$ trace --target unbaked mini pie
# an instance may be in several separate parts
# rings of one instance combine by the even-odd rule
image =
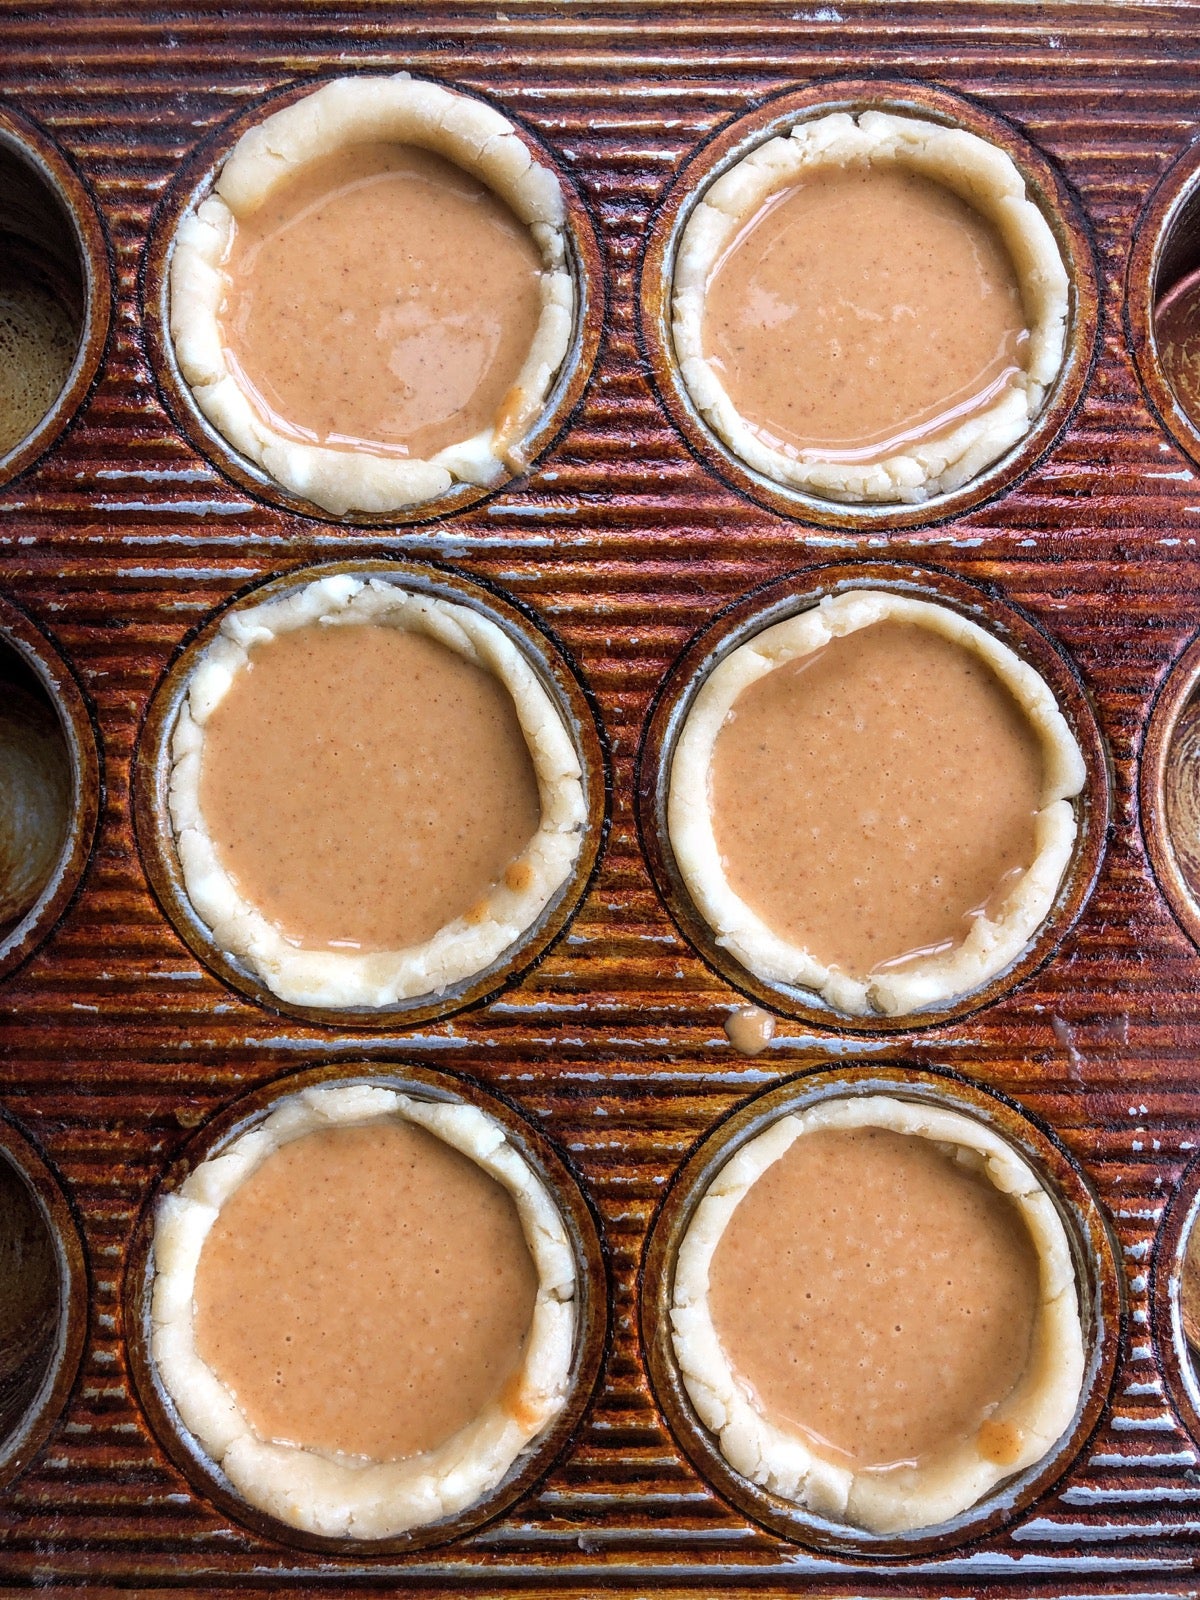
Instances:
[[[366,1083],[302,1090],[199,1165],[159,1205],[154,1226],[150,1356],[184,1425],[245,1501],[294,1527],[325,1536],[380,1540],[459,1513],[489,1495],[562,1410],[569,1388],[575,1333],[575,1260],[561,1215],[545,1187],[494,1119],[474,1106],[430,1101]]]
[[[956,1111],[881,1095],[827,1101],[780,1119],[736,1151],[707,1188],[680,1243],[674,1274],[671,1316],[676,1363],[696,1412],[735,1471],[774,1495],[874,1533],[902,1533],[944,1522],[973,1505],[1003,1481],[1047,1457],[1073,1421],[1084,1380],[1084,1347],[1076,1279],[1068,1238],[1053,1200],[1020,1155],[981,1123]]]
[[[680,373],[695,405],[721,440],[750,467],[779,484],[840,502],[918,503],[951,491],[979,475],[1030,431],[1064,360],[1070,281],[1052,230],[1008,155],[975,134],[913,117],[871,110],[822,115],[760,145],[711,184],[694,208],[680,237],[672,284],[672,335]]]
[[[281,1000],[308,1007],[384,1007],[415,996],[434,995],[488,968],[516,943],[570,877],[582,846],[587,814],[579,755],[560,713],[527,657],[497,624],[470,606],[406,590],[393,582],[342,574],[321,577],[277,599],[229,612],[192,671],[171,741],[169,812],[186,895],[220,947],[244,962]]]
[[[887,590],[847,590],[755,635],[722,658],[695,693],[671,756],[667,816],[670,845],[688,893],[720,944],[760,980],[810,989],[843,1012],[899,1014],[950,1001],[1001,974],[1033,939],[1051,910],[1072,856],[1077,829],[1073,803],[1087,776],[1080,748],[1044,679],[993,635],[948,607]]]
[[[539,415],[570,345],[576,297],[568,256],[562,188],[502,115],[473,97],[401,74],[337,79],[265,118],[242,137],[216,179],[214,191],[180,226],[170,260],[170,328],[179,367],[203,413],[225,439],[286,489],[334,513],[389,513],[441,497],[459,483],[490,485],[524,467],[523,441]]]

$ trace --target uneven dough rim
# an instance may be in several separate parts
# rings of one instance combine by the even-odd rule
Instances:
[[[981,474],[1028,433],[1064,363],[1070,280],[1053,232],[1038,206],[1027,198],[1024,180],[1009,155],[977,135],[917,118],[872,110],[853,116],[842,111],[797,124],[790,133],[767,140],[711,184],[690,214],[679,243],[671,290],[673,342],[681,378],[697,409],[720,439],[751,468],[774,482],[835,501],[886,504],[918,503],[955,490]],[[874,464],[831,462],[814,449],[801,458],[767,446],[741,416],[702,346],[702,323],[707,284],[716,264],[739,230],[771,194],[820,168],[893,163],[945,185],[997,227],[1015,267],[1030,331],[1025,370],[990,408],[947,433]]]
[[[203,414],[224,439],[285,489],[336,515],[400,511],[446,495],[460,482],[488,488],[526,467],[521,443],[540,413],[571,345],[576,296],[566,240],[566,208],[557,176],[533,158],[511,123],[496,110],[466,95],[404,74],[339,78],[273,114],[243,134],[217,178],[213,193],[180,223],[169,266],[169,324],[178,366]],[[492,426],[425,459],[315,446],[286,437],[268,425],[238,381],[221,339],[219,313],[227,282],[223,268],[239,218],[251,214],[277,185],[309,161],[350,145],[372,141],[406,143],[436,152],[481,180],[528,226],[542,257],[541,312],[532,343],[503,409]]]
[[[948,607],[882,590],[848,590],[759,633],[724,657],[702,682],[679,732],[669,778],[667,829],[676,862],[688,892],[719,943],[760,980],[812,989],[834,1008],[850,1015],[897,1015],[944,1003],[979,988],[1005,970],[1029,944],[1049,915],[1071,860],[1078,830],[1072,800],[1083,790],[1087,770],[1077,742],[1044,679],[992,634]],[[1040,738],[1045,762],[1045,789],[1035,825],[1035,858],[992,917],[976,917],[964,942],[948,952],[858,980],[825,964],[813,953],[776,934],[733,889],[725,874],[713,828],[708,779],[716,740],[737,695],[775,668],[820,649],[829,642],[885,619],[918,624],[979,655],[1016,698]]]
[[[881,1095],[825,1101],[802,1112],[785,1115],[734,1153],[706,1190],[680,1243],[674,1271],[671,1317],[673,1348],[684,1386],[702,1422],[717,1438],[722,1455],[739,1474],[775,1495],[826,1516],[881,1534],[905,1533],[938,1524],[969,1509],[998,1484],[1044,1459],[1071,1425],[1084,1385],[1085,1353],[1076,1277],[1065,1228],[1053,1201],[1024,1160],[981,1123],[961,1113]],[[1030,1360],[1018,1386],[996,1408],[992,1420],[1014,1424],[1025,1442],[1019,1454],[1003,1467],[983,1456],[972,1439],[923,1465],[884,1472],[855,1471],[817,1456],[805,1438],[771,1422],[757,1408],[721,1348],[707,1301],[711,1260],[732,1214],[751,1186],[801,1135],[818,1130],[875,1127],[958,1147],[959,1158],[1014,1201],[1028,1226],[1039,1261],[1041,1295]]]
[[[497,625],[470,607],[406,590],[393,582],[339,575],[317,579],[283,598],[228,613],[191,674],[172,735],[168,809],[187,898],[219,947],[243,961],[278,997],[291,1004],[319,1007],[383,1007],[418,996],[433,995],[488,968],[523,935],[570,877],[582,846],[587,813],[579,756],[561,716],[524,655]],[[251,647],[299,627],[383,624],[422,633],[498,678],[511,694],[537,776],[541,813],[539,828],[515,863],[517,880],[528,877],[525,887],[515,890],[502,881],[489,892],[480,921],[455,918],[422,944],[377,953],[297,948],[242,895],[221,862],[200,807],[200,779],[205,723],[246,663]]]
[[[281,1101],[269,1116],[197,1166],[177,1191],[161,1199],[155,1218],[150,1350],[157,1372],[186,1427],[247,1502],[292,1526],[326,1537],[385,1539],[470,1508],[497,1486],[518,1458],[564,1408],[569,1390],[576,1318],[574,1257],[560,1213],[550,1195],[491,1115],[464,1103],[433,1102],[364,1083],[330,1088],[308,1088]],[[274,1150],[296,1138],[335,1125],[358,1125],[395,1117],[416,1123],[472,1159],[510,1192],[540,1279],[529,1339],[511,1409],[495,1402],[438,1448],[401,1461],[382,1462],[263,1441],[252,1429],[223,1382],[195,1351],[194,1281],[205,1239],[223,1204]]]

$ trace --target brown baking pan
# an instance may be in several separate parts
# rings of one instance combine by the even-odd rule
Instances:
[[[75,765],[76,821],[62,880],[35,923],[0,948],[0,1265],[21,1245],[30,1270],[0,1281],[0,1591],[306,1594],[1150,1595],[1195,1593],[1200,1581],[1200,1406],[1181,1352],[1179,1259],[1200,1191],[1200,898],[1166,832],[1178,782],[1175,737],[1200,684],[1200,432],[1179,412],[1154,350],[1152,306],[1167,281],[1200,263],[1200,4],[814,1],[370,4],[106,4],[0,0],[0,139],[64,217],[82,352],[62,401],[31,443],[0,463],[0,648],[58,704]],[[360,1073],[432,1074],[504,1104],[578,1186],[594,1224],[599,1378],[550,1460],[483,1524],[387,1553],[309,1548],[241,1517],[164,1443],[134,1370],[136,1275],[146,1207],[211,1121],[291,1074],[352,1066]],[[182,649],[246,588],[315,562],[412,562],[482,587],[544,634],[594,731],[607,834],[592,880],[529,956],[449,1013],[399,1015],[385,1027],[284,1014],[220,971],[172,921],[133,808],[134,765],[156,694]],[[761,1095],[804,1098],[834,1073],[960,1096],[1021,1137],[1061,1181],[1091,1285],[1092,1383],[1065,1456],[946,1538],[875,1547],[763,1508],[705,1456],[661,1366],[662,1250],[716,1130],[752,1124]],[[976,1003],[891,1028],[853,1027],[801,1003],[779,1004],[772,1044],[753,1060],[735,1053],[721,1026],[751,990],[715,958],[678,904],[656,823],[654,783],[665,706],[713,627],[754,593],[809,595],[846,575],[934,586],[1051,665],[1089,757],[1087,840],[1048,938]],[[338,522],[282,501],[213,445],[182,402],[161,339],[162,232],[259,104],[335,73],[402,69],[482,95],[510,115],[568,183],[576,254],[590,285],[567,388],[527,473],[491,493],[394,524]],[[725,160],[746,131],[803,108],[875,98],[960,118],[1010,148],[1053,215],[1075,271],[1069,370],[1044,427],[974,490],[919,515],[856,518],[771,494],[711,445],[664,366],[661,277],[689,180]]]

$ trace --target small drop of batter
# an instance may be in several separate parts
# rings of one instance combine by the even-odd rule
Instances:
[[[776,1024],[772,1014],[757,1006],[745,1006],[731,1012],[724,1025],[724,1031],[732,1046],[746,1056],[755,1056],[765,1050],[774,1036]]]

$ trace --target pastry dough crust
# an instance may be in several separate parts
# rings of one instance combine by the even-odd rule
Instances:
[[[681,728],[671,766],[667,813],[670,842],[687,890],[717,938],[752,974],[768,982],[797,985],[816,991],[833,1007],[848,1014],[900,1014],[941,1003],[980,987],[1011,964],[1035,935],[1050,911],[1070,861],[1077,831],[1072,799],[1081,792],[1087,775],[1082,754],[1045,680],[998,639],[948,607],[880,590],[850,590],[768,628],[728,654],[703,681]],[[714,832],[708,781],[716,739],[737,697],[755,681],[785,663],[820,649],[829,642],[885,619],[924,626],[980,656],[1015,697],[1041,740],[1046,781],[1035,825],[1035,857],[993,914],[976,917],[964,942],[949,951],[859,979],[848,976],[775,932],[733,889],[725,875]]]
[[[338,79],[270,116],[243,135],[219,175],[213,194],[180,224],[170,259],[170,330],[179,367],[204,415],[229,443],[286,489],[339,516],[353,510],[375,514],[397,511],[443,496],[459,482],[490,486],[526,466],[521,443],[539,414],[571,344],[576,291],[568,260],[563,193],[555,174],[535,161],[507,118],[478,100],[403,74]],[[481,179],[528,226],[542,257],[541,314],[530,349],[501,414],[490,427],[423,460],[307,444],[273,430],[238,382],[221,338],[219,314],[227,283],[223,268],[239,220],[254,212],[277,185],[317,157],[364,142],[404,143],[432,151]]]
[[[246,963],[280,998],[292,1004],[325,1007],[383,1007],[411,997],[437,993],[489,967],[531,926],[571,873],[581,848],[587,813],[579,758],[562,718],[529,663],[499,627],[470,607],[409,592],[391,582],[340,575],[319,579],[283,598],[229,613],[192,674],[171,742],[172,760],[168,802],[175,843],[189,900],[220,946]],[[508,875],[519,888],[500,882],[487,894],[486,915],[456,918],[421,945],[371,953],[297,947],[243,895],[224,867],[200,807],[200,784],[205,724],[258,644],[300,627],[382,625],[421,632],[500,679],[510,691],[537,776],[541,813],[540,827]]]
[[[723,1167],[700,1202],[678,1250],[672,1295],[673,1348],[684,1384],[703,1424],[717,1435],[722,1453],[735,1470],[769,1492],[821,1514],[881,1534],[911,1531],[943,1522],[972,1506],[1000,1482],[1044,1459],[1071,1424],[1080,1399],[1084,1376],[1084,1344],[1075,1274],[1067,1234],[1056,1207],[1030,1168],[1003,1140],[969,1116],[924,1104],[878,1095],[825,1101],[801,1113],[786,1115],[741,1148]],[[729,1220],[749,1188],[799,1138],[818,1129],[880,1128],[934,1141],[1011,1198],[1026,1223],[1038,1257],[1040,1301],[1026,1373],[989,1419],[1014,1440],[1013,1458],[1001,1465],[981,1454],[977,1438],[966,1438],[940,1455],[913,1466],[856,1470],[816,1455],[808,1439],[773,1422],[759,1410],[722,1349],[708,1302],[710,1264]]]
[[[307,1089],[282,1101],[268,1117],[196,1167],[180,1188],[160,1201],[155,1221],[151,1332],[151,1357],[183,1423],[246,1501],[294,1527],[319,1535],[381,1540],[462,1511],[489,1493],[566,1404],[575,1336],[575,1265],[564,1223],[551,1197],[494,1119],[469,1104],[432,1102],[362,1083],[333,1088]],[[193,1296],[197,1269],[207,1235],[225,1202],[271,1153],[287,1142],[328,1127],[400,1118],[417,1124],[474,1160],[512,1194],[540,1281],[524,1361],[508,1405],[496,1401],[440,1447],[403,1460],[383,1462],[271,1442],[255,1434],[230,1391],[196,1351]]]
[[[1029,432],[1063,363],[1069,307],[1069,278],[1053,232],[1039,208],[1028,198],[1019,170],[1004,152],[970,132],[877,110],[853,116],[840,112],[803,123],[761,145],[712,183],[690,215],[679,243],[672,287],[673,340],[682,380],[698,410],[723,442],[751,468],[777,483],[839,502],[918,503],[952,491],[980,474]],[[897,165],[946,186],[996,226],[1011,257],[1021,289],[1030,334],[1022,373],[987,410],[949,431],[875,464],[824,461],[817,446],[799,456],[769,447],[737,411],[702,343],[704,304],[710,275],[738,232],[772,194],[818,170],[858,165]]]

